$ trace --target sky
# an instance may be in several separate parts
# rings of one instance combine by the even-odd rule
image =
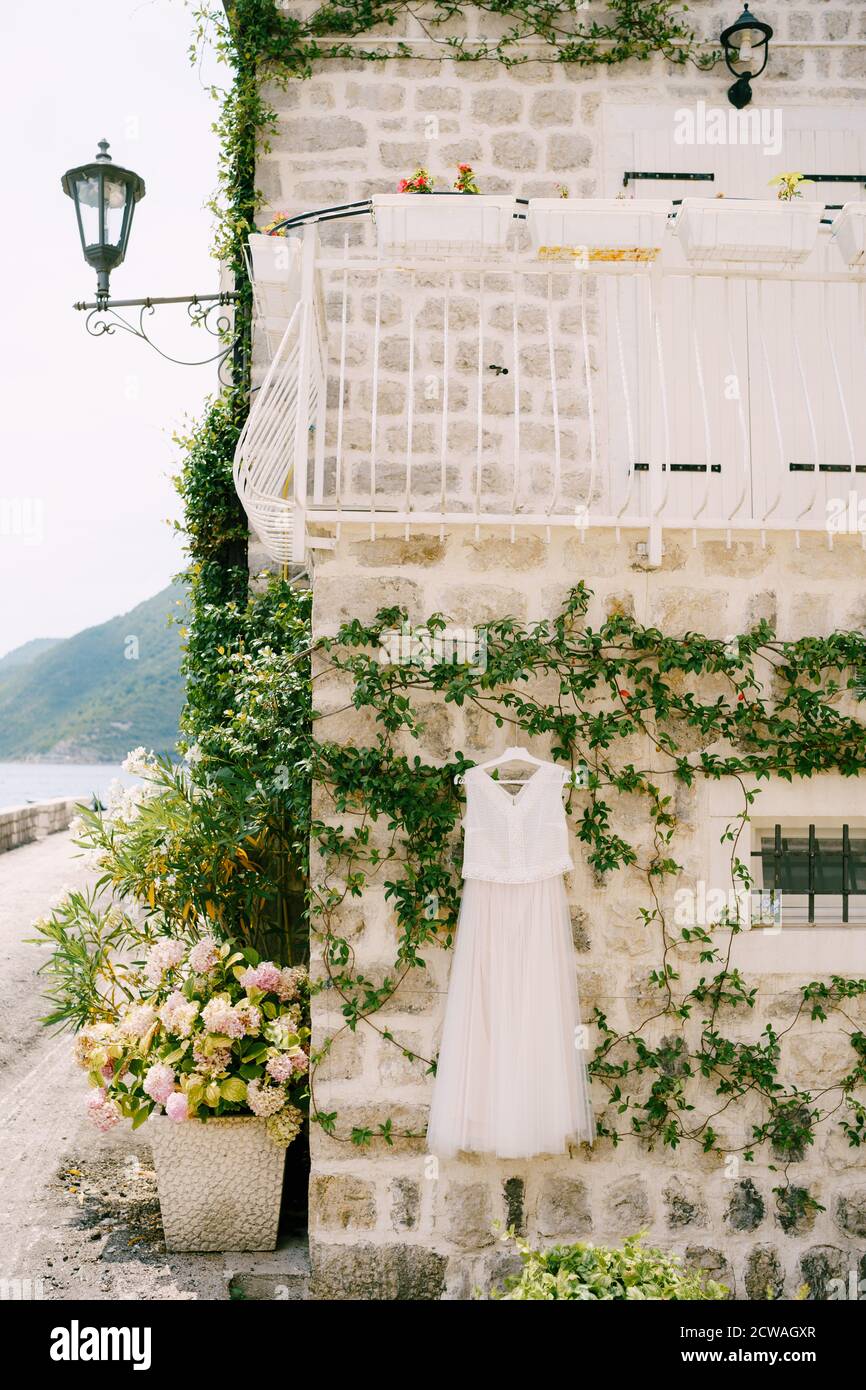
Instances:
[[[113,159],[143,176],[147,192],[136,208],[126,260],[111,276],[111,295],[124,298],[214,292],[220,287],[217,263],[209,255],[212,219],[204,205],[216,185],[217,140],[210,127],[217,110],[205,87],[228,76],[212,59],[203,71],[188,62],[193,15],[182,0],[29,0],[4,0],[0,10],[0,139],[6,171],[0,237],[4,273],[0,376],[0,655],[35,637],[64,637],[123,612],[163,588],[183,564],[182,540],[167,523],[181,513],[171,479],[179,457],[171,433],[197,415],[216,382],[214,367],[181,367],[163,361],[150,347],[122,332],[91,339],[74,301],[94,298],[95,274],[83,261],[72,202],[61,192],[60,177],[67,168],[94,158],[98,139],[109,139]],[[175,357],[208,357],[214,340],[188,326],[183,306],[155,310],[147,331]]]

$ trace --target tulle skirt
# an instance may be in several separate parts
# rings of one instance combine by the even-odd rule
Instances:
[[[443,1034],[427,1137],[429,1152],[443,1157],[470,1150],[513,1159],[566,1152],[570,1142],[591,1142],[595,1132],[580,1028],[580,1014],[570,919],[561,875],[536,882],[510,885],[473,880],[465,882],[449,986]]]

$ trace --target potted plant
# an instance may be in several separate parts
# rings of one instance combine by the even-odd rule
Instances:
[[[142,927],[115,906],[99,912],[92,896],[71,893],[37,929],[56,948],[49,967],[60,984],[51,997],[64,1000],[60,1018],[87,1017],[74,1040],[75,1059],[86,1070],[93,1092],[86,1107],[97,1127],[105,1132],[126,1118],[134,1129],[147,1122],[152,1145],[166,1245],[170,1251],[272,1250],[276,1243],[286,1149],[301,1131],[307,1094],[309,981],[305,967],[282,968],[255,953],[207,935],[183,940]]]
[[[688,259],[694,261],[712,261],[759,262],[794,264],[806,260],[815,247],[823,213],[822,203],[800,203],[802,185],[808,182],[801,173],[786,173],[775,176],[770,182],[778,188],[776,200],[758,200],[735,198],[684,198],[672,226]]]
[[[457,167],[457,175],[451,191],[438,193],[434,189],[435,180],[426,169],[418,167],[412,176],[401,180],[396,193],[373,195],[372,202],[379,254],[383,256],[430,251],[435,254],[451,251],[487,251],[504,246],[516,212],[516,201],[513,195],[481,195],[472,167],[462,162]]]
[[[831,230],[831,239],[846,265],[850,267],[860,267],[866,264],[866,202],[855,201],[846,203],[834,221]]]
[[[537,256],[542,259],[574,258],[589,261],[648,261],[656,259],[661,250],[671,209],[670,202],[661,200],[611,199],[586,199],[569,197],[567,188],[561,188],[558,198],[530,198],[528,219],[531,241]]]

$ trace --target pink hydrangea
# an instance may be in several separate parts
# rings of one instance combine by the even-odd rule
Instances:
[[[205,1051],[201,1043],[195,1042],[193,1049],[193,1056],[197,1069],[206,1076],[211,1076],[228,1070],[231,1060],[231,1052],[229,1048],[218,1048],[209,1053]]]
[[[111,1082],[114,1076],[114,1064],[109,1060],[101,1069],[101,1075],[106,1083]]]
[[[280,986],[282,978],[282,972],[273,962],[265,961],[254,967],[248,968],[240,978],[240,983],[245,989],[256,988],[266,992],[276,992]]]
[[[120,1120],[120,1111],[116,1102],[107,1095],[106,1091],[101,1088],[87,1100],[87,1109],[89,1117],[101,1132],[107,1132]]]
[[[179,941],[168,939],[161,939],[150,949],[145,969],[146,976],[151,983],[159,984],[165,971],[174,968],[180,964],[184,956],[184,945]]]
[[[289,1081],[294,1072],[293,1059],[287,1054],[280,1054],[269,1059],[266,1065],[266,1070],[269,1076],[277,1083],[283,1083]]]
[[[213,937],[205,937],[195,944],[189,952],[188,959],[191,968],[197,975],[208,975],[214,970],[220,959],[220,950],[219,945]]]
[[[143,1089],[156,1103],[164,1105],[175,1089],[175,1075],[172,1068],[162,1063],[155,1063],[149,1068],[143,1083]]]
[[[120,1025],[119,1032],[122,1037],[140,1039],[149,1031],[156,1019],[156,1013],[150,1005],[140,1004],[130,1009]]]
[[[242,1037],[245,1030],[243,1020],[226,998],[214,997],[202,1009],[202,1019],[208,1033],[221,1034],[234,1038]]]
[[[261,1015],[260,1010],[246,999],[239,1002],[235,1007],[235,1014],[241,1021],[245,1035],[257,1036],[261,1029]]]
[[[181,1122],[189,1119],[187,1098],[185,1094],[179,1091],[175,1091],[168,1098],[165,1104],[166,1115],[174,1122]]]
[[[306,970],[302,967],[291,968],[287,967],[280,971],[280,979],[275,991],[282,1002],[289,1002],[298,998],[301,986],[306,978]]]
[[[281,1110],[286,1100],[286,1095],[280,1086],[264,1086],[260,1080],[253,1080],[248,1083],[247,1090],[247,1100],[249,1107],[253,1114],[259,1117],[269,1117]]]
[[[309,1057],[305,1052],[301,1051],[292,1057],[293,1066],[296,1073],[301,1074],[307,1074],[309,1067]]]
[[[106,1023],[101,1023],[84,1028],[76,1035],[74,1043],[74,1054],[76,1062],[85,1069],[89,1067],[91,1058],[94,1052],[107,1045],[112,1040],[114,1033],[112,1026]]]
[[[199,1007],[198,1001],[190,1001],[179,991],[173,991],[168,998],[160,1011],[159,1017],[165,1028],[169,1033],[185,1038],[189,1036],[192,1030]]]

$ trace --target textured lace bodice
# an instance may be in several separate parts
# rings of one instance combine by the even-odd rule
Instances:
[[[568,773],[566,769],[545,764],[537,768],[515,794],[477,767],[465,773],[466,811],[463,821],[464,831],[463,877],[501,883],[523,883],[537,881],[562,874],[572,868],[566,813],[562,799],[563,782]]]

